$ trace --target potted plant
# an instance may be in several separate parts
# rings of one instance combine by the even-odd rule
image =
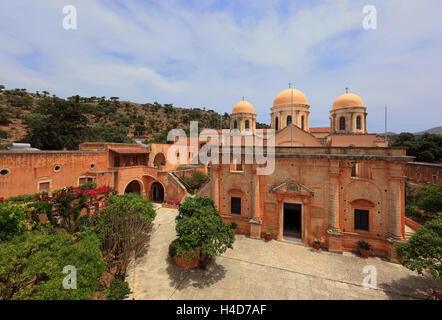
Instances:
[[[321,246],[321,244],[320,239],[315,237],[313,240],[313,247],[317,250],[319,250]]]
[[[263,230],[265,240],[268,241],[272,240],[273,236],[271,231],[269,230]]]
[[[358,245],[360,254],[363,258],[368,258],[370,249],[371,247],[369,243],[365,241],[361,240],[362,241],[358,241]]]

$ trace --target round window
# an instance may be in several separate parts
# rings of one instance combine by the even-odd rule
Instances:
[[[0,170],[0,176],[6,176],[10,174],[10,170],[6,168],[4,168]]]
[[[91,163],[90,166],[91,169],[93,169],[97,166],[93,163]]]
[[[54,164],[53,171],[56,172],[60,172],[62,167],[61,166],[61,165],[56,164],[55,166]]]

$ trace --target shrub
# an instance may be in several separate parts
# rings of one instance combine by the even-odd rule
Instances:
[[[423,210],[427,213],[434,214],[442,212],[442,181],[438,184],[433,184],[425,186],[421,188],[415,192],[414,197],[415,202],[419,208]]]
[[[234,240],[234,230],[236,225],[229,223],[225,223],[215,207],[213,201],[207,197],[200,197],[196,198],[187,198],[179,209],[179,214],[176,219],[176,230],[178,238],[173,241],[169,248],[169,254],[172,256],[184,257],[185,255],[188,260],[188,252],[194,258],[198,258],[198,252],[200,252],[202,257],[210,258],[224,253],[228,248],[232,248]]]
[[[156,214],[151,203],[135,194],[127,194],[122,196],[115,195],[108,198],[106,208],[100,217],[99,226],[101,230],[103,239],[102,249],[106,256],[113,257],[116,261],[116,271],[115,275],[122,278],[125,273],[130,258],[134,253],[137,257],[141,252],[148,239],[152,221],[154,220]]]
[[[191,176],[192,177],[184,177],[183,180],[190,188],[193,191],[199,189],[202,185],[208,181],[209,181],[209,177],[200,171],[194,171]]]
[[[17,203],[5,202],[0,204],[0,240],[8,239],[20,234],[26,230],[31,230],[32,226],[28,219],[26,212],[28,208],[28,203]]]
[[[99,242],[96,236],[91,235],[78,242],[74,243],[70,235],[66,233],[52,233],[42,230],[35,230],[13,238],[10,242],[0,244],[0,295],[2,299],[63,300],[90,299],[98,286],[100,277],[106,266],[99,248]],[[63,272],[63,268],[69,265],[75,266],[77,273],[77,290],[67,290],[63,288],[63,279],[68,275]]]
[[[405,215],[408,217],[421,217],[422,215],[420,211],[415,207],[411,205],[406,205],[405,210]]]
[[[108,292],[107,299],[110,300],[121,300],[126,299],[131,292],[131,290],[130,290],[127,282],[116,279],[112,279],[110,285],[109,294]]]
[[[370,250],[371,247],[369,243],[365,241],[361,240],[362,241],[358,241],[358,244],[359,248],[366,250]]]
[[[427,223],[413,234],[407,243],[399,243],[395,244],[395,248],[399,262],[407,268],[420,274],[423,275],[426,269],[437,280],[442,280],[442,215],[439,215],[439,217]]]

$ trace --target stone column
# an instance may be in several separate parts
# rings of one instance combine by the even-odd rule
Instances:
[[[260,196],[260,189],[259,191],[260,185],[259,177],[256,173],[256,169],[252,169],[253,176],[252,181],[252,217],[249,222],[250,222],[250,236],[254,238],[261,238],[261,223],[262,225],[261,219]]]
[[[401,196],[401,179],[398,177],[390,177],[389,181],[390,197],[389,224],[390,222],[389,231],[391,240],[402,240],[402,236],[401,227],[402,223],[401,218],[402,208],[401,199],[404,199]]]
[[[351,115],[351,130],[354,134],[356,131],[356,124],[355,113],[352,112]]]
[[[328,235],[328,250],[331,252],[342,252],[342,238],[343,234],[340,229],[339,224],[339,194],[340,190],[339,181],[339,162],[330,162],[329,183],[329,225],[326,231]]]
[[[212,189],[211,197],[215,204],[215,205],[219,211],[220,210],[219,201],[219,172],[220,168],[219,165],[212,165],[211,168],[212,174],[211,172],[211,176],[212,182],[211,180],[212,186],[211,190]]]
[[[365,113],[364,116],[364,132],[367,133],[367,113]]]
[[[329,185],[329,224],[327,232],[332,233],[339,232],[339,192],[338,175],[334,173],[329,175],[330,180]]]

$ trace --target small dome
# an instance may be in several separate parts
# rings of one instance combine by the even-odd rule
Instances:
[[[292,93],[293,91],[293,104],[302,104],[306,105],[308,104],[306,96],[300,91],[296,89],[286,89],[279,93],[276,97],[273,104],[274,107],[281,105],[285,105],[290,104],[292,103]]]
[[[256,113],[252,104],[244,100],[239,102],[234,106],[232,113]]]
[[[364,107],[364,105],[362,99],[358,95],[351,93],[347,93],[342,95],[336,99],[333,105],[333,110],[350,107]]]

